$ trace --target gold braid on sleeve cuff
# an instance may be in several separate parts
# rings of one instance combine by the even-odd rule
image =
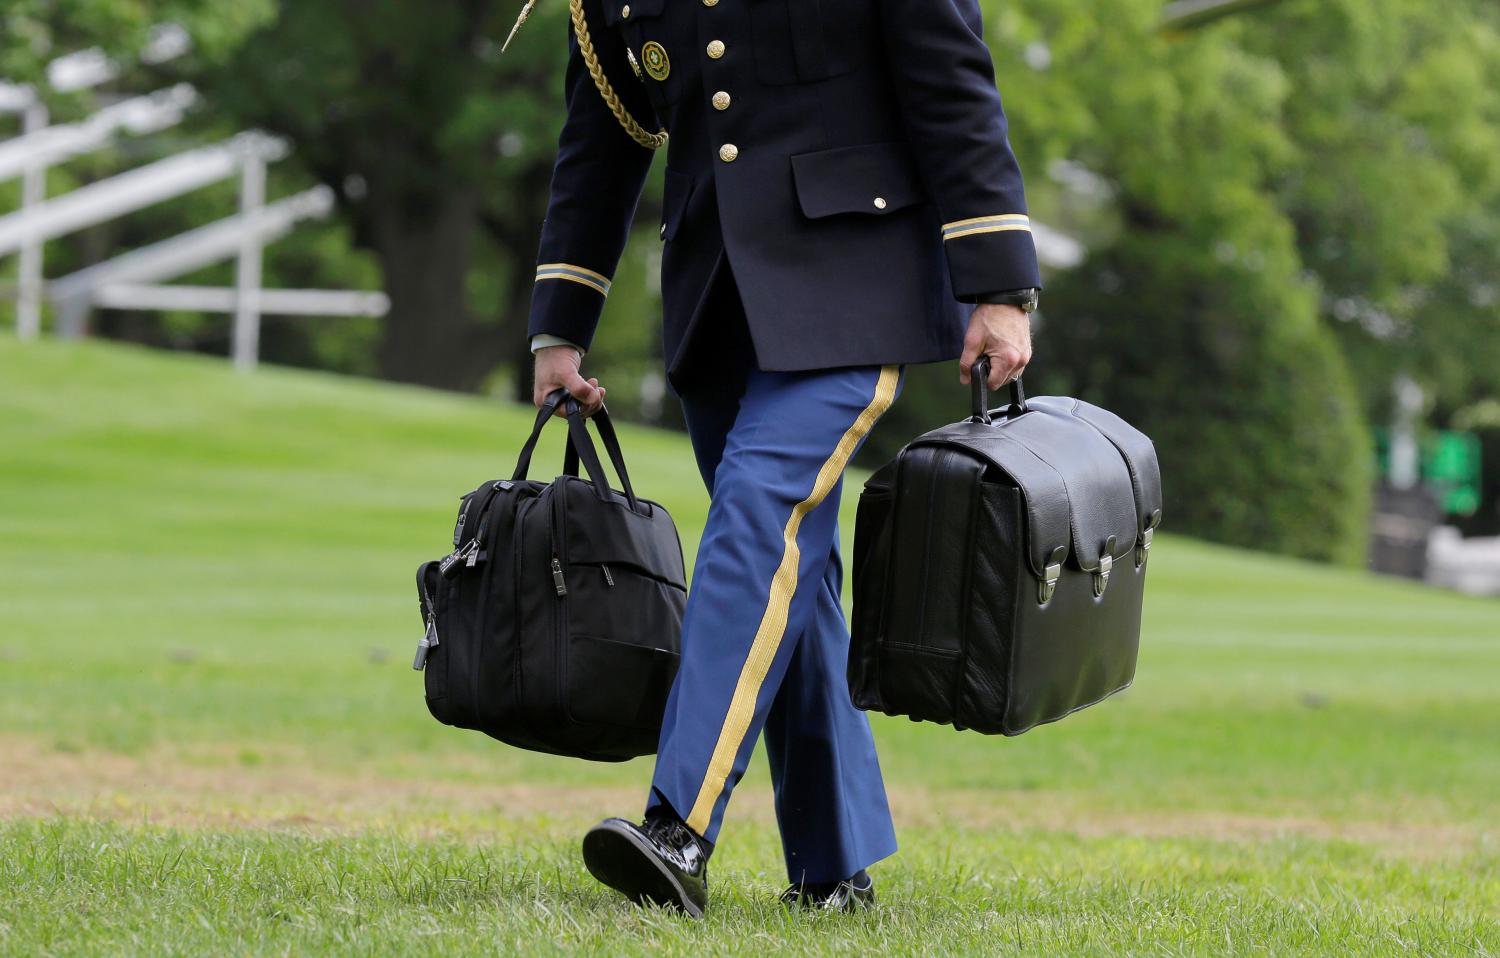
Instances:
[[[538,264],[535,281],[540,282],[547,280],[561,280],[574,282],[588,287],[607,297],[611,286],[611,280],[599,273],[579,266],[565,263]]]
[[[942,232],[944,241],[967,236],[991,233],[1016,231],[1031,232],[1029,217],[1024,214],[995,214],[951,222],[943,225]]]

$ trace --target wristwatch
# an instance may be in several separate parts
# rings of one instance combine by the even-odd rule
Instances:
[[[1028,314],[1033,313],[1038,307],[1040,290],[1036,288],[1027,288],[1001,292],[982,294],[974,298],[974,303],[983,304],[1012,305],[1020,308]]]

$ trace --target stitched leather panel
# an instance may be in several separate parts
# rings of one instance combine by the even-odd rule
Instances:
[[[974,545],[970,542],[984,463],[964,451],[944,446],[913,449],[899,461],[891,550],[890,611],[883,641],[948,652],[958,652],[963,619],[967,616],[966,602],[967,570]]]

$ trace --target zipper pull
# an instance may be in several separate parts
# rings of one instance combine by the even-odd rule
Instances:
[[[464,497],[462,506],[458,515],[453,534],[453,545],[456,549],[462,542],[461,538],[463,529],[467,519],[467,515],[474,497],[472,494]]]
[[[607,565],[601,565],[603,575],[608,586],[613,587],[615,583]]]
[[[551,561],[551,571],[557,596],[565,596],[568,590],[565,583],[563,571],[559,560],[555,555]]]
[[[412,668],[417,671],[422,671],[425,666],[430,650],[440,645],[435,622],[435,613],[428,613],[426,631],[418,644]]]
[[[461,548],[456,550],[442,560],[439,566],[440,573],[449,579],[457,575],[461,563],[469,567],[474,566],[480,547],[479,539],[475,538]]]

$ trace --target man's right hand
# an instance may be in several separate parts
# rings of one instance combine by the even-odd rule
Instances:
[[[585,379],[580,375],[581,353],[575,348],[564,344],[539,348],[534,355],[534,379],[533,402],[540,409],[547,396],[558,388],[565,388],[582,405],[585,416],[591,416],[603,406],[605,391],[596,378]],[[565,409],[559,405],[556,415],[565,415]]]

